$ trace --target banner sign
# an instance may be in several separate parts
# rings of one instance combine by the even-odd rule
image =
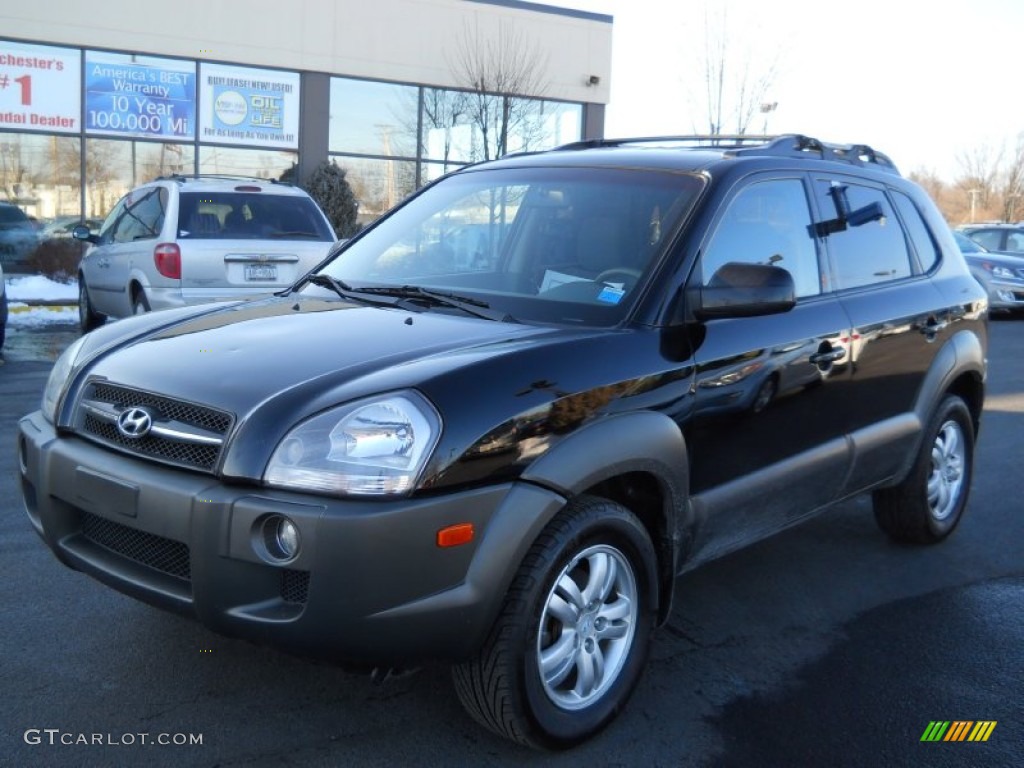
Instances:
[[[195,105],[196,83],[195,64],[190,62],[146,57],[134,62],[130,56],[87,51],[85,59],[85,97],[86,103],[85,128],[87,133],[109,135],[190,140],[195,138]]]
[[[200,95],[201,103],[201,118],[200,137],[201,141],[294,149],[298,147],[299,101],[299,87],[300,77],[298,73],[217,65],[203,63],[201,67]]]
[[[80,92],[81,56],[79,50],[18,43],[0,40],[0,128],[67,133],[77,133],[80,128]]]

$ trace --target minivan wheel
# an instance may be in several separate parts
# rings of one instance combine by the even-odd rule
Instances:
[[[950,395],[944,399],[924,431],[924,439],[912,469],[906,479],[897,486],[876,491],[872,496],[876,520],[880,528],[896,541],[907,543],[935,543],[945,538],[954,530],[960,519],[967,502],[973,470],[974,426],[969,410],[962,398]]]
[[[78,306],[80,327],[83,332],[88,332],[104,324],[106,320],[105,316],[96,312],[91,304],[85,282],[84,277],[80,274],[78,278],[79,290],[79,297]]]
[[[615,502],[593,497],[578,497],[550,523],[527,553],[510,587],[501,612],[477,657],[454,668],[453,677],[459,698],[473,718],[496,733],[529,746],[560,749],[576,745],[606,726],[623,708],[642,672],[654,622],[656,555],[645,528],[629,510]]]
[[[133,315],[139,315],[144,314],[150,311],[150,305],[142,288],[137,288],[134,293],[133,304]]]

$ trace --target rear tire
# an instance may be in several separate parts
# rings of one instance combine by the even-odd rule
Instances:
[[[139,315],[147,313],[150,311],[150,305],[144,291],[141,287],[137,287],[134,292],[133,303],[133,315]]]
[[[928,544],[940,542],[953,531],[959,522],[967,502],[973,473],[974,425],[969,409],[961,397],[950,395],[942,401],[923,433],[924,437],[913,467],[905,480],[896,486],[876,491],[873,495],[874,514],[879,527],[893,539],[902,543]]]
[[[568,505],[547,527],[527,553],[511,585],[500,614],[477,658],[453,668],[454,686],[463,705],[474,719],[499,735],[532,747],[560,749],[578,744],[605,727],[625,705],[643,670],[654,622],[656,590],[656,555],[645,528],[630,511],[615,502],[593,497],[579,497]]]
[[[88,292],[83,275],[79,274],[78,278],[79,286],[79,306],[78,304],[80,326],[83,333],[88,332],[103,325],[107,318],[103,315],[96,312],[89,298]]]

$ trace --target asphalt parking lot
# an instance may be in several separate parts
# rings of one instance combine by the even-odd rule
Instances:
[[[53,356],[78,335],[71,326],[29,331],[11,329],[0,374],[0,557],[2,636],[0,766],[476,765],[633,766],[1014,766],[1023,764],[1024,632],[1024,571],[1019,459],[1024,428],[1024,320],[992,322],[990,383],[970,507],[958,531],[941,547],[911,548],[893,545],[876,530],[866,498],[684,576],[670,621],[655,637],[648,670],[627,710],[604,734],[569,753],[534,754],[493,737],[464,716],[441,664],[379,684],[359,674],[211,634],[191,621],[144,606],[60,565],[34,534],[21,509],[13,438],[18,417],[35,408]],[[920,741],[932,721],[996,722],[986,743]],[[202,744],[142,744],[141,735],[192,738],[199,734]]]

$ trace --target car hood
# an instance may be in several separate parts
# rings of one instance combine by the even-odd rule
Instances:
[[[292,297],[238,303],[209,310],[149,329],[137,324],[125,325],[127,339],[106,342],[105,349],[88,368],[88,374],[119,384],[228,410],[241,417],[264,402],[289,392],[305,393],[306,398],[345,386],[351,396],[392,386],[412,386],[418,383],[414,363],[439,363],[438,357],[457,355],[460,361],[498,353],[516,339],[546,335],[569,335],[566,331],[436,312],[420,312],[367,306],[334,299]],[[153,323],[165,313],[152,313]]]

